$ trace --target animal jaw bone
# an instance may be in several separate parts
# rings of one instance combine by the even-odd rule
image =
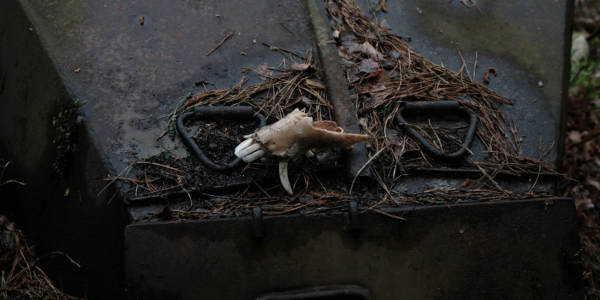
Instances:
[[[369,136],[358,134],[346,134],[334,121],[314,121],[303,112],[296,109],[285,117],[274,124],[261,128],[252,135],[246,136],[246,140],[236,147],[235,151],[235,155],[248,163],[252,162],[259,159],[271,159],[280,161],[280,177],[282,184],[288,193],[293,194],[287,173],[287,165],[289,160],[294,159],[304,154],[308,156],[314,155],[312,151],[333,147],[341,147],[350,148],[353,144],[367,140]]]

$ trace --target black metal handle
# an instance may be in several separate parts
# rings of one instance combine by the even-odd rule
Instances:
[[[260,121],[259,129],[263,127],[267,124],[265,118],[261,113],[254,115],[253,108],[249,106],[227,107],[218,106],[220,107],[199,106],[194,108],[193,112],[186,113],[179,116],[177,122],[177,129],[184,143],[197,158],[207,167],[214,170],[225,170],[233,168],[237,166],[242,162],[241,158],[237,158],[225,166],[216,164],[206,156],[193,139],[192,135],[188,133],[184,125],[186,121],[192,118],[211,119],[224,119],[242,121],[249,121],[257,117]]]
[[[461,103],[454,101],[420,101],[416,102],[409,102],[399,109],[395,116],[396,121],[400,123],[400,125],[410,137],[417,141],[425,152],[437,159],[449,161],[458,161],[468,154],[467,148],[471,145],[477,126],[477,116],[467,108],[459,104]],[[405,124],[408,124],[402,115],[403,112],[408,113],[413,113],[419,115],[446,115],[452,113],[460,113],[466,115],[469,119],[469,128],[465,139],[461,148],[455,152],[446,154],[441,152],[432,145],[413,128]]]

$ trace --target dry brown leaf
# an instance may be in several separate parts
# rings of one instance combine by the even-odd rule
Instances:
[[[568,131],[568,136],[571,143],[576,144],[581,142],[581,138],[582,136],[580,132],[578,131],[570,131],[569,133]]]
[[[295,71],[303,71],[308,69],[309,67],[309,65],[305,64],[292,64],[291,69]]]
[[[596,180],[592,178],[588,178],[586,182],[589,186],[590,185],[597,189],[596,190],[600,191],[600,182],[599,182]]]
[[[144,23],[144,18],[145,20],[144,15],[141,15],[139,21],[141,26],[142,25],[143,27]]]
[[[306,79],[306,84],[310,86],[311,87],[318,89],[325,89],[325,86],[319,82],[315,81],[317,80]]]
[[[381,20],[383,21],[380,21],[379,25],[382,27],[387,29],[390,30],[391,28],[387,22],[386,20]]]
[[[358,67],[359,72],[362,72],[367,74],[371,74],[376,72],[379,67],[379,63],[378,63],[371,59],[366,59],[365,61],[364,59]]]
[[[267,64],[268,63],[262,63],[258,68],[257,72],[259,73],[259,78],[262,80],[268,80],[268,76],[269,77],[272,75],[273,71],[269,70]]]
[[[298,96],[300,97],[297,97],[301,99],[297,99],[304,105],[307,106],[311,106],[313,104],[313,100],[310,99],[304,96]]]
[[[364,43],[359,45],[353,52],[360,52],[369,55],[370,58],[376,61],[383,61],[384,57],[382,53],[375,49],[370,43],[366,42]]]

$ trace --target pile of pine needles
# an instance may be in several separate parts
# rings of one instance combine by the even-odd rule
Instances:
[[[38,258],[33,251],[34,247],[28,244],[21,231],[17,228],[16,223],[6,216],[0,214],[0,267],[2,270],[2,276],[0,280],[0,299],[44,299],[75,300],[80,299],[62,293],[51,281],[38,265],[38,262],[44,257]],[[48,254],[64,254],[57,252]],[[75,264],[79,266],[77,263],[71,260]]]
[[[524,173],[555,172],[553,167],[542,161],[552,147],[542,150],[543,154],[537,159],[525,157],[521,148],[518,130],[506,114],[499,109],[499,105],[512,105],[511,101],[476,81],[474,67],[472,77],[461,54],[463,64],[461,70],[457,73],[435,64],[422,57],[409,46],[406,39],[394,34],[384,21],[377,23],[377,19],[366,16],[354,0],[325,0],[329,16],[336,23],[332,27],[349,87],[354,93],[355,112],[365,132],[370,135],[374,147],[368,147],[372,155],[385,148],[382,158],[371,168],[387,183],[393,182],[410,167],[437,167],[438,163],[420,149],[420,145],[396,127],[394,117],[403,103],[413,101],[456,101],[470,110],[478,117],[477,135],[485,147],[485,156],[480,162],[471,161],[471,168],[479,170],[490,175],[483,185],[496,189],[497,185],[489,182],[498,174],[505,173],[516,175]],[[411,124],[435,147],[444,152],[442,140],[447,140],[449,144],[456,143],[458,135],[445,129]],[[404,155],[412,151],[420,152],[419,157]],[[480,189],[482,185],[470,188]]]

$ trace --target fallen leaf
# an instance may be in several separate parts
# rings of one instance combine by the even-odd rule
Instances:
[[[379,25],[384,28],[389,29],[387,30],[391,29],[391,28],[387,22],[386,20],[381,20],[383,21],[380,21]]]
[[[325,86],[319,82],[310,79],[306,79],[306,84],[314,88],[321,89],[325,89]]]
[[[568,138],[570,139],[571,143],[576,144],[581,142],[581,136],[582,136],[580,132],[578,131],[571,131],[569,132],[568,133]]]
[[[216,16],[214,17],[221,18],[221,16],[217,14],[218,15],[214,15]],[[257,23],[258,23],[258,22],[257,21]]]
[[[376,61],[380,61],[384,60],[384,58],[383,54],[374,48],[370,43],[366,42],[364,43],[359,45],[353,52],[360,52],[369,55],[370,58]]]
[[[337,47],[338,51],[338,55],[342,58],[342,62],[341,63],[345,65],[352,65],[355,63],[351,60],[352,58],[352,56],[349,51],[349,48],[341,46],[339,46]]]
[[[476,1],[474,0],[470,0],[470,1],[474,7],[476,7],[479,12],[481,13],[481,10],[478,5]]]
[[[75,73],[79,73],[81,69],[79,68],[74,71]]]
[[[141,23],[139,24],[143,26],[144,24],[144,18],[145,20],[144,15],[141,15],[140,18],[139,22]]]
[[[591,199],[590,198],[586,198],[580,199],[576,198],[575,201],[576,206],[578,211],[580,212],[587,209],[593,208],[595,207]]]
[[[371,59],[367,59],[362,61],[358,68],[359,71],[367,74],[371,74],[376,72],[379,66],[379,64],[373,60]]]
[[[399,158],[403,155],[405,151],[404,151],[403,147],[399,146],[400,145],[396,145],[393,147],[394,155],[395,157]]]
[[[387,128],[386,131],[386,138],[390,145],[400,145],[399,141],[400,141],[399,137],[396,135],[396,131],[390,128]]]
[[[258,41],[255,39],[253,39],[253,42],[256,43]]]
[[[597,180],[590,178],[587,179],[587,184],[588,184],[596,188],[596,190],[600,191],[600,182],[597,181]]]
[[[70,191],[70,190],[71,189],[67,188],[64,195],[65,197],[69,195]]]
[[[313,104],[313,100],[310,99],[304,96],[299,96],[300,99],[299,99],[302,104],[306,106],[311,106]]]
[[[272,75],[273,71],[269,70],[267,64],[268,63],[262,63],[258,68],[259,78],[262,80],[268,80],[268,76],[269,77]]]
[[[308,69],[309,67],[309,65],[305,64],[292,64],[291,69],[295,71],[303,71]]]
[[[373,78],[377,76],[378,76],[381,71],[382,70],[378,70],[377,72],[376,70],[376,73],[365,76],[363,79],[368,79]]]
[[[386,0],[382,0],[381,3],[381,8],[383,12],[387,13]]]
[[[240,52],[240,54],[245,56],[248,55],[244,52]]]

